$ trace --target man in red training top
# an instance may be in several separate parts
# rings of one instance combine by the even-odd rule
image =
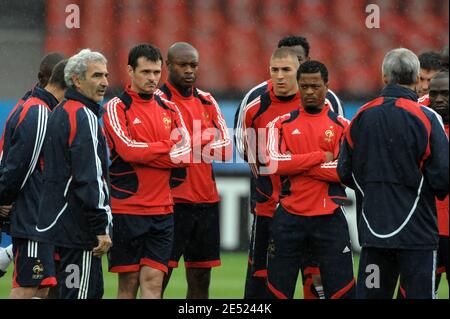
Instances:
[[[190,43],[178,42],[169,47],[167,59],[168,81],[163,85],[158,93],[165,98],[177,104],[188,129],[194,144],[194,160],[190,167],[173,169],[171,182],[172,192],[175,204],[174,209],[174,243],[169,264],[169,272],[164,283],[167,285],[173,268],[178,266],[179,260],[183,254],[186,269],[187,287],[187,299],[207,299],[209,295],[209,287],[212,267],[220,266],[219,196],[210,159],[228,159],[231,155],[231,143],[226,124],[217,102],[210,93],[198,89],[195,85],[199,62],[199,53]]]
[[[438,269],[437,267],[438,277],[436,283],[436,292],[438,289],[441,275],[443,272],[447,273],[447,279],[448,281],[449,243],[449,197],[448,196],[442,201],[436,199],[436,206],[438,215],[439,237],[438,260]],[[430,89],[429,93],[430,103],[430,107],[441,116],[444,124],[445,131],[448,137],[449,131],[449,75],[448,71],[441,71],[433,77],[430,83]]]
[[[325,97],[328,87],[328,72],[325,65],[317,61],[307,61],[301,65],[298,71],[299,87],[302,104],[299,109],[278,117],[268,125],[269,130],[267,145],[269,163],[266,168],[268,173],[274,173],[281,176],[282,187],[280,197],[280,203],[273,217],[272,237],[268,250],[268,287],[276,298],[293,298],[299,269],[305,257],[310,252],[319,263],[325,298],[329,299],[344,298],[353,298],[355,294],[355,284],[348,226],[341,206],[346,199],[345,189],[340,183],[336,169],[340,143],[347,121],[330,110],[329,105],[325,103]]]
[[[300,101],[297,80],[297,73],[299,62],[295,50],[286,47],[274,50],[270,59],[269,68],[272,85],[271,89],[266,91],[245,106],[243,113],[243,145],[247,160],[255,177],[256,189],[255,218],[254,222],[257,227],[253,227],[252,243],[249,254],[249,262],[251,269],[252,282],[266,282],[267,272],[267,249],[270,239],[272,218],[278,203],[281,186],[280,177],[275,175],[261,175],[261,169],[266,151],[267,124],[276,118],[298,108]],[[271,294],[264,285],[264,291],[261,287],[251,289],[245,298],[270,298]]]
[[[128,71],[132,82],[119,97],[114,98],[108,102],[104,119],[106,132],[108,137],[112,163],[110,168],[112,209],[114,215],[113,245],[109,257],[109,271],[119,273],[118,298],[135,298],[140,287],[141,298],[161,298],[162,284],[167,268],[173,241],[173,202],[169,186],[170,168],[179,166],[181,162],[189,160],[191,148],[190,138],[180,113],[176,105],[154,94],[161,76],[162,58],[160,50],[148,44],[139,44],[130,50],[128,60]]]

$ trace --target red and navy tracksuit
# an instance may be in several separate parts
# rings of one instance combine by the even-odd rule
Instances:
[[[171,189],[175,204],[174,209],[174,242],[169,267],[178,267],[179,259],[183,256],[186,267],[209,268],[220,265],[220,251],[219,196],[217,189],[211,160],[225,160],[231,156],[231,142],[226,124],[218,104],[211,94],[194,87],[180,92],[169,81],[155,93],[177,104],[193,142],[193,162],[187,167],[173,169],[171,177]]]
[[[410,89],[397,85],[388,85],[381,91],[381,96],[363,106],[352,121],[347,131],[338,162],[338,172],[344,184],[354,189],[357,197],[357,217],[359,238],[362,249],[360,261],[357,291],[358,298],[392,298],[399,274],[406,298],[434,298],[434,277],[439,237],[435,197],[441,200],[448,195],[448,140],[442,124],[433,111],[417,103],[417,95]],[[380,287],[374,289],[367,285],[366,279],[374,273],[365,268],[372,264],[377,265],[380,274]]]
[[[171,168],[186,166],[191,158],[191,141],[182,116],[175,104],[155,94],[139,94],[128,87],[121,95],[109,101],[105,106],[106,112],[104,120],[112,162],[110,169],[112,205],[114,220],[113,244],[109,256],[109,271],[114,272],[137,272],[143,265],[166,272],[173,242],[173,199],[170,189]]]
[[[325,152],[332,152],[336,158],[339,153],[341,140],[348,121],[335,114],[326,103],[320,112],[312,112],[301,107],[297,110],[278,117],[268,125],[267,154],[269,160],[266,165],[268,172],[281,177],[281,185],[280,202],[273,218],[272,237],[268,250],[268,287],[276,298],[293,298],[299,269],[309,254],[319,263],[325,298],[329,299],[346,298],[353,298],[355,294],[355,284],[351,248],[347,222],[341,207],[347,200],[345,189],[340,183],[336,170],[336,161],[325,163]]]
[[[46,90],[36,86],[29,95],[24,96],[25,101],[16,105],[8,117],[5,127],[2,143],[3,156],[1,162],[0,185],[0,205],[13,205],[10,215],[10,232],[13,244],[14,260],[13,288],[22,287],[48,287],[56,285],[55,269],[53,259],[53,245],[35,241],[40,194],[42,187],[42,147],[46,133],[48,116],[51,111],[58,103],[57,99]]]
[[[111,234],[112,220],[110,205],[106,138],[99,122],[103,113],[102,106],[70,87],[65,94],[65,98],[54,110],[49,118],[44,146],[44,170],[37,228],[37,239],[57,246],[60,257],[61,273],[60,298],[81,299],[101,298],[103,294],[103,280],[101,258],[93,256],[92,249],[98,245],[97,236]]]
[[[256,213],[256,206],[261,206],[261,197],[265,196],[261,191],[257,189],[257,180],[254,173],[250,179],[250,204],[251,212],[254,216],[252,227],[252,233],[249,248],[249,259],[244,296],[246,298],[262,298],[267,297],[266,286],[263,279],[266,277],[266,262],[267,248],[270,232],[271,217],[275,211],[275,207],[278,200],[275,195],[272,199],[268,200],[270,206],[265,209],[259,209],[262,213],[260,214]],[[247,93],[236,111],[234,123],[235,135],[235,143],[238,153],[249,163],[255,162],[255,159],[249,159],[245,147],[247,140],[244,136],[244,131],[245,117],[249,106],[264,94],[272,90],[272,84],[270,79],[256,86]],[[316,261],[305,261],[306,265],[302,266],[302,275],[304,283],[304,295],[306,299],[314,299],[318,297],[317,293],[312,285],[311,274],[320,274]],[[326,94],[327,102],[334,111],[343,117],[344,109],[338,97],[330,90]],[[266,188],[270,188],[271,183],[276,183],[273,185],[279,185],[278,177],[260,176],[260,183],[266,184]],[[298,103],[288,110],[280,111],[277,115],[284,114],[298,108],[300,101],[298,98]],[[250,163],[250,166],[254,171],[255,165]],[[251,105],[250,110],[255,108]],[[274,118],[269,119],[269,121],[273,120]],[[262,201],[267,201],[267,198]]]

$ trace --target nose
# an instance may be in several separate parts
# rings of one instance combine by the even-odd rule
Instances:
[[[442,102],[444,101],[444,97],[443,94],[437,94],[436,98],[435,99],[436,102]]]
[[[282,72],[281,70],[277,72],[277,78],[280,79],[284,78],[284,75],[283,70]]]
[[[108,80],[106,76],[103,76],[102,78],[101,85],[107,87],[109,83],[108,84]]]

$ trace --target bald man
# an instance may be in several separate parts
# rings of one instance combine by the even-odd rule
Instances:
[[[225,121],[217,103],[211,94],[195,87],[199,62],[199,53],[193,46],[185,42],[178,42],[169,47],[167,60],[168,82],[161,87],[159,94],[165,98],[177,104],[181,112],[194,144],[194,161],[189,167],[172,170],[171,187],[175,204],[174,209],[174,243],[169,264],[169,272],[165,279],[165,286],[168,282],[172,271],[177,266],[182,255],[184,259],[188,286],[187,299],[207,299],[209,295],[211,268],[221,265],[220,256],[219,197],[214,177],[211,163],[211,159],[224,160],[231,157],[231,144]]]

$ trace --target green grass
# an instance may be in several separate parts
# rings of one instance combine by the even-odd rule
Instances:
[[[243,253],[222,253],[222,266],[213,268],[210,290],[210,298],[215,299],[240,299],[243,297],[247,263],[247,255]],[[180,262],[180,267],[174,270],[165,294],[165,298],[176,299],[184,299],[186,294],[187,287],[185,277],[185,270],[182,262]],[[115,298],[117,290],[117,275],[107,272],[106,260],[104,260],[104,273],[105,291],[104,298]],[[11,287],[12,267],[10,267],[6,275],[0,279],[0,299],[7,298]],[[446,278],[447,277],[443,276],[439,291],[439,299],[449,299],[449,290]],[[301,279],[298,280],[295,298],[302,299],[302,288]],[[359,258],[355,255],[354,261],[355,275],[358,266]]]

